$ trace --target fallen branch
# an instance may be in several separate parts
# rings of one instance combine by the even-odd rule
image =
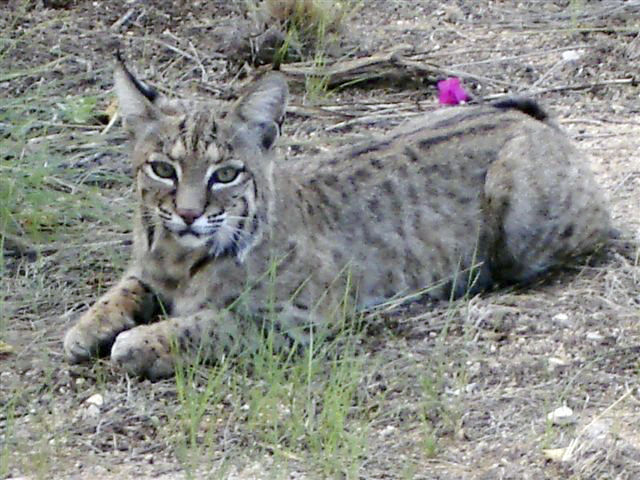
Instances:
[[[340,61],[324,67],[320,67],[312,62],[305,62],[282,64],[279,69],[293,82],[304,83],[308,77],[327,78],[329,88],[344,87],[366,81],[392,79],[420,79],[422,83],[429,83],[434,84],[440,79],[450,76],[454,76],[487,84],[491,84],[503,87],[517,88],[516,84],[456,70],[444,68],[437,65],[410,59],[405,55],[413,50],[413,47],[407,44],[402,44],[367,57]],[[265,71],[271,67],[264,66],[261,71]]]
[[[135,12],[134,8],[130,8],[126,13],[110,26],[110,30],[115,31],[119,30],[121,26],[122,26],[129,21]]]
[[[329,87],[342,86],[375,79],[379,80],[393,75],[397,76],[398,70],[395,64],[395,58],[405,52],[410,51],[413,47],[407,44],[403,44],[367,57],[337,62],[325,67],[320,67],[310,62],[283,64],[279,68],[291,81],[303,83],[309,77],[327,78]],[[270,68],[265,66],[264,70]]]

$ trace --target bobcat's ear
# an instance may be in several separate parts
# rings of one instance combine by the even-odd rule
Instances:
[[[161,113],[157,105],[159,97],[158,93],[154,89],[138,80],[134,76],[126,67],[119,54],[117,54],[114,72],[114,85],[120,112],[125,128],[134,134],[140,131],[148,122],[160,119]]]
[[[278,73],[270,73],[257,82],[236,104],[233,109],[231,118],[234,129],[246,128],[252,141],[264,150],[269,150],[278,138],[284,118],[288,94],[288,87],[283,75]]]

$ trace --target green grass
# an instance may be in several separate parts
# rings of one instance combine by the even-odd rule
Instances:
[[[95,189],[76,184],[73,176],[78,174],[66,166],[65,150],[71,146],[64,119],[56,120],[66,99],[52,93],[51,88],[37,85],[27,89],[21,96],[0,98],[0,244],[2,248],[0,255],[0,271],[4,278],[6,265],[5,250],[12,251],[14,255],[35,254],[40,246],[64,239],[72,226],[76,226],[88,219],[100,219],[107,209]],[[0,305],[0,341],[4,336],[8,319],[6,305],[7,296],[11,293],[3,289]],[[22,72],[4,71],[5,76],[19,73],[30,75]]]
[[[584,13],[584,0],[570,0],[568,8],[570,10],[571,18],[571,24],[574,28],[578,28],[583,25],[579,25],[579,20],[580,16]]]
[[[329,88],[330,75],[319,73],[317,74],[310,74],[305,77],[305,99],[308,103],[315,104],[319,103],[330,95]],[[314,69],[318,72],[323,72],[326,63],[324,54],[322,50],[317,50],[313,59]]]
[[[121,212],[126,202],[112,201],[131,180],[118,172],[94,166],[88,159],[105,149],[106,141],[115,134],[101,135],[104,126],[98,121],[105,96],[83,89],[81,94],[65,90],[63,82],[82,83],[84,74],[66,75],[63,80],[44,80],[58,60],[37,66],[3,70],[0,81],[23,85],[19,94],[0,96],[0,265],[3,291],[0,295],[0,342],[18,338],[18,344],[9,345],[13,350],[7,359],[8,364],[25,353],[20,343],[23,333],[34,331],[33,335],[47,333],[42,312],[54,305],[73,301],[73,291],[60,295],[59,286],[79,281],[81,269],[89,273],[89,265],[96,268],[86,277],[91,282],[99,281],[105,255],[94,255],[102,250],[97,244],[105,239],[99,234],[93,238],[97,228],[107,231],[122,233],[129,229],[129,223]],[[50,478],[59,443],[65,441],[60,414],[56,406],[55,377],[60,366],[43,352],[42,356],[26,357],[29,366],[40,375],[24,382],[30,382],[24,391],[0,386],[0,479],[18,470],[34,478]],[[6,62],[19,43],[3,41],[0,45],[0,60]],[[16,38],[26,43],[30,40],[23,35]]]
[[[226,425],[232,418],[251,440],[250,450],[269,454],[286,469],[289,463],[303,463],[327,478],[338,476],[357,478],[366,451],[367,415],[356,393],[363,374],[363,359],[356,347],[359,336],[357,329],[346,327],[333,338],[317,338],[301,354],[294,349],[276,349],[273,331],[267,334],[254,351],[241,353],[237,356],[212,366],[203,366],[202,359],[198,358],[192,363],[177,365],[175,378],[178,404],[174,437],[177,445],[178,455],[190,477],[198,477],[198,467],[211,461],[210,452],[220,448],[220,425]],[[222,462],[218,472],[220,476],[226,471]]]
[[[0,271],[4,278],[9,259],[6,255],[9,251],[15,267],[22,257],[33,262],[37,256],[59,254],[63,257],[70,247],[77,248],[80,241],[85,245],[78,250],[81,256],[91,249],[90,244],[100,242],[104,238],[89,239],[87,226],[123,233],[129,229],[128,215],[117,214],[119,208],[128,208],[125,202],[113,202],[114,191],[103,187],[121,187],[130,184],[131,180],[120,173],[95,166],[84,160],[94,155],[101,155],[107,138],[99,133],[104,127],[98,121],[101,97],[94,95],[61,95],[59,84],[40,82],[26,88],[22,95],[0,99],[0,246]],[[0,340],[4,339],[11,313],[7,307],[10,292],[4,288],[0,300]],[[29,294],[23,301],[36,305],[39,299],[49,291],[46,284],[24,291]],[[20,283],[30,283],[30,279],[25,276]],[[79,80],[70,75],[67,80],[72,82]],[[6,71],[7,76],[16,72]],[[70,269],[78,264],[69,264]]]
[[[364,372],[364,359],[357,347],[361,337],[361,323],[349,299],[351,284],[348,268],[337,276],[345,278],[345,293],[337,312],[336,329],[330,337],[321,332],[311,334],[311,340],[302,351],[295,346],[282,348],[282,339],[270,322],[278,322],[274,307],[267,322],[258,338],[249,340],[250,349],[236,353],[214,365],[207,365],[198,354],[193,362],[177,364],[175,377],[178,403],[176,429],[179,457],[190,476],[198,477],[198,466],[211,462],[210,452],[222,449],[220,427],[232,421],[250,440],[248,450],[258,454],[268,453],[286,471],[290,463],[302,463],[326,478],[341,476],[357,478],[364,458],[369,417],[357,393]],[[270,269],[265,275],[265,281],[276,285],[278,260],[274,260]],[[236,311],[237,322],[252,324],[253,320]],[[221,461],[217,474],[222,475],[226,468]],[[241,307],[243,300],[242,295],[237,304]]]
[[[227,372],[228,363],[223,361],[212,367],[202,367],[200,358],[196,358],[193,363],[180,363],[176,366],[175,381],[177,398],[179,405],[177,412],[176,436],[173,438],[176,445],[176,455],[183,465],[189,477],[196,475],[198,464],[214,446],[214,430],[210,428],[211,416],[209,412],[222,402],[227,392],[225,381],[228,377]]]
[[[0,233],[3,237],[7,234],[21,237],[27,242],[45,243],[54,241],[88,222],[94,224],[104,222],[109,206],[100,188],[86,184],[89,173],[76,166],[70,165],[70,158],[79,158],[92,152],[77,141],[76,137],[84,137],[95,141],[95,136],[78,129],[78,124],[91,127],[96,116],[97,96],[78,96],[59,98],[43,88],[22,97],[0,100],[0,160]],[[124,182],[123,178],[116,175],[102,181]]]
[[[0,415],[4,420],[5,425],[0,434],[0,438],[3,442],[0,442],[0,478],[4,478],[8,475],[12,451],[11,447],[15,441],[15,431],[14,427],[15,417],[15,404],[18,398],[16,393],[13,393],[8,399],[0,411]]]

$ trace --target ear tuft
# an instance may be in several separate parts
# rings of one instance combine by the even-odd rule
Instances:
[[[116,62],[114,73],[115,92],[118,99],[119,110],[122,116],[125,127],[135,133],[140,125],[158,118],[159,112],[155,104],[159,97],[158,93],[151,87],[138,80],[127,68],[121,58],[119,52],[116,54]]]
[[[267,151],[273,146],[279,135],[279,126],[274,122],[260,123],[257,128],[261,142],[261,146],[263,150]]]

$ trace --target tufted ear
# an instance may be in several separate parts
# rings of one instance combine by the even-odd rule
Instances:
[[[279,135],[284,118],[288,94],[288,87],[283,75],[275,72],[266,75],[252,86],[250,90],[237,102],[232,111],[231,121],[234,129],[246,128],[250,135],[251,140],[264,150],[268,150],[272,147]]]
[[[159,98],[159,94],[151,87],[136,79],[132,73],[126,67],[119,54],[117,54],[114,72],[114,88],[118,100],[119,110],[122,117],[125,128],[134,134],[140,131],[149,122],[160,119],[162,115],[157,105]]]

